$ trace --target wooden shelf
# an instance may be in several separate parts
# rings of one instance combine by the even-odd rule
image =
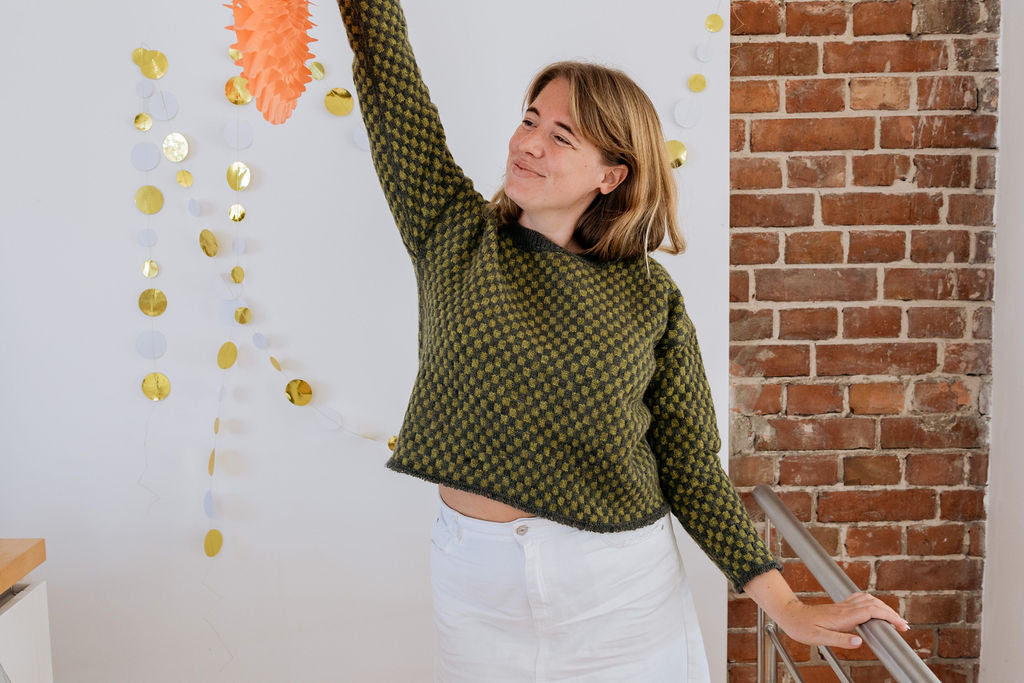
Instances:
[[[44,539],[0,539],[0,593],[5,592],[43,562],[46,558]]]

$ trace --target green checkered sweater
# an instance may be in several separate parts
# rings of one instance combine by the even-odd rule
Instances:
[[[609,262],[571,252],[518,223],[500,225],[485,211],[488,203],[451,157],[439,117],[410,47],[404,14],[397,0],[338,0],[352,50],[354,84],[376,172],[414,269],[418,286],[418,371],[393,453],[386,465],[389,469],[478,494],[573,527],[599,532],[635,529],[654,522],[669,511],[739,590],[752,577],[779,566],[763,543],[717,457],[721,442],[695,331],[679,289],[663,266],[651,257]]]

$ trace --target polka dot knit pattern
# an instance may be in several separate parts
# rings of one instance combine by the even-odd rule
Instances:
[[[388,469],[479,494],[572,527],[599,532],[635,529],[656,521],[669,511],[739,590],[752,577],[779,566],[760,538],[717,456],[722,442],[695,332],[679,289],[663,266],[652,257],[607,261],[569,251],[518,222],[499,225],[488,210],[488,203],[451,157],[436,107],[422,79],[409,42],[404,14],[397,0],[338,0],[353,54],[353,79],[376,173],[416,274],[419,308],[419,369]]]

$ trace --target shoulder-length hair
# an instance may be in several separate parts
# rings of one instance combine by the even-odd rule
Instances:
[[[607,165],[625,164],[629,170],[625,179],[611,192],[597,195],[578,220],[574,233],[576,240],[591,254],[602,260],[632,259],[656,250],[672,254],[682,253],[687,248],[676,220],[677,194],[659,117],[647,94],[624,71],[591,63],[576,61],[559,61],[545,67],[535,75],[526,92],[522,105],[524,111],[550,81],[560,77],[568,80],[570,113],[582,136],[597,147]],[[517,221],[523,210],[506,195],[502,186],[487,205],[501,224]],[[667,232],[672,245],[661,245]]]

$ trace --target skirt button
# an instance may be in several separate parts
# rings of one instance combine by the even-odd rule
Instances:
[[[526,525],[519,525],[515,530],[516,534],[522,535],[526,534],[528,530],[528,526]]]

